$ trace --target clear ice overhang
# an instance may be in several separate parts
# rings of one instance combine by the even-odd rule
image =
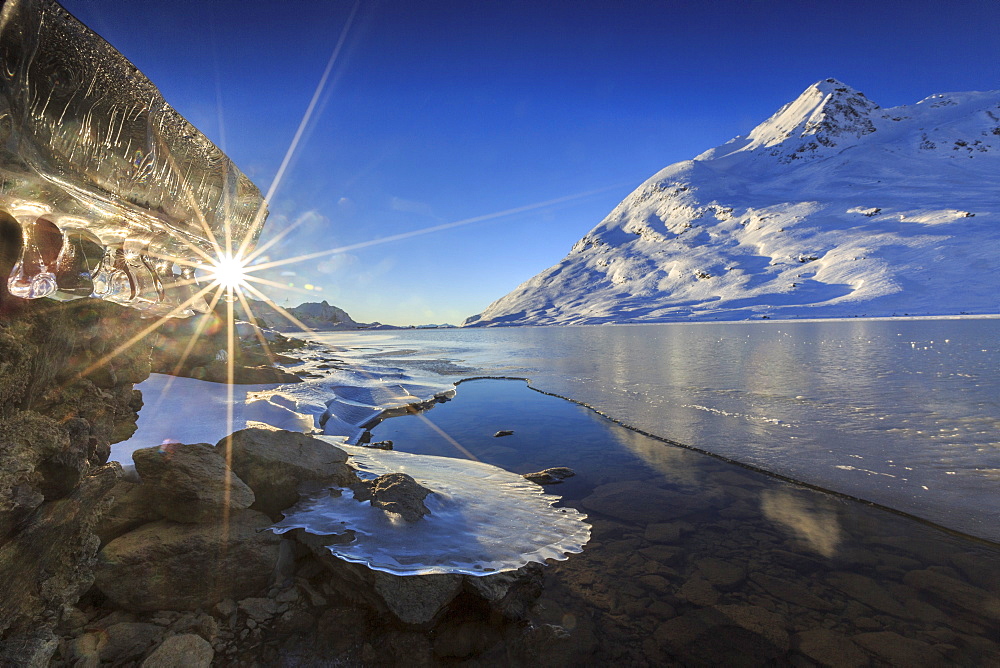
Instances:
[[[0,13],[0,224],[18,223],[23,240],[20,256],[7,281],[10,294],[24,298],[50,297],[68,299],[93,295],[156,314],[183,315],[205,308],[204,299],[196,298],[195,267],[206,266],[230,249],[252,250],[268,211],[260,190],[208,139],[165,102],[157,88],[119,52],[52,0],[5,0]]]

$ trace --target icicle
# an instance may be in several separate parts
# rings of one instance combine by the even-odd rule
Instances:
[[[62,234],[54,224],[43,217],[31,222],[21,221],[22,231],[22,247],[20,256],[9,277],[7,284],[10,294],[16,297],[28,299],[36,299],[52,295],[58,288],[55,274],[49,268],[54,268],[63,244]]]
[[[93,276],[94,291],[93,296],[125,304],[131,303],[136,295],[135,281],[133,276],[128,272],[124,249],[120,246],[108,246],[105,251],[104,257]]]

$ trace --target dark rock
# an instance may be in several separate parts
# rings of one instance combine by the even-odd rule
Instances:
[[[934,598],[995,622],[1000,622],[1000,597],[989,592],[928,569],[912,571],[904,577],[904,583],[913,588],[927,593]]]
[[[929,644],[915,639],[904,637],[894,632],[888,631],[864,633],[853,636],[852,640],[865,649],[876,655],[890,665],[911,667],[944,665],[944,657]]]
[[[109,493],[112,501],[96,526],[95,530],[103,545],[120,536],[140,526],[164,518],[158,509],[160,504],[151,492],[151,486],[120,479]]]
[[[241,510],[249,507],[254,501],[254,493],[247,485],[229,470],[224,459],[215,448],[207,444],[168,444],[162,446],[138,449],[132,453],[136,469],[144,484],[151,488],[146,493],[158,501],[157,510],[166,518],[177,522],[190,523],[208,522],[223,516],[226,509]]]
[[[828,582],[855,600],[876,610],[893,616],[905,618],[912,618],[912,613],[894,596],[886,589],[872,579],[856,573],[842,572],[834,572],[827,578]]]
[[[762,573],[755,573],[751,575],[752,581],[762,588],[767,594],[801,607],[824,611],[832,610],[835,606],[829,602],[811,593],[803,583],[781,579]]]
[[[102,661],[121,663],[138,658],[157,643],[164,634],[164,629],[158,625],[138,622],[121,622],[110,626],[105,630],[106,642],[99,650],[99,654]]]
[[[371,505],[401,516],[407,522],[417,521],[430,512],[424,503],[424,499],[432,492],[417,483],[412,477],[404,473],[390,473],[377,477],[371,484]]]
[[[706,557],[698,561],[696,565],[702,576],[715,587],[725,591],[732,590],[744,582],[746,578],[746,568],[743,564],[712,557]]]
[[[374,571],[374,589],[397,618],[408,624],[418,625],[430,622],[457,596],[462,586],[463,577],[459,575],[444,574],[440,575],[400,576]]]
[[[574,476],[575,472],[571,469],[566,467],[553,467],[538,472],[523,474],[523,478],[540,485],[555,484],[560,483],[565,479]]]
[[[228,518],[197,525],[177,523],[165,520],[147,524],[112,541],[101,550],[96,575],[96,586],[116,605],[127,610],[191,610],[210,607],[225,598],[242,599],[259,593],[269,585],[278,557],[280,537],[263,529],[271,525],[269,518],[251,510],[231,512]]]
[[[447,622],[435,629],[435,636],[433,644],[435,654],[440,657],[449,658],[466,658],[480,654],[499,641],[501,637],[497,627],[477,619],[467,619]]]
[[[683,496],[643,482],[614,482],[596,487],[592,493],[580,502],[587,509],[627,522],[645,524],[669,521],[687,516],[693,511],[686,506]]]
[[[267,428],[249,428],[237,432],[217,443],[216,448],[221,454],[231,447],[230,464],[234,472],[254,491],[256,498],[252,508],[278,519],[282,511],[298,502],[300,485],[321,484],[344,486],[357,483],[358,479],[347,463],[347,453],[322,440],[301,433]]]
[[[862,668],[870,664],[870,657],[847,637],[830,629],[809,629],[793,637],[793,646],[801,653],[821,666],[833,668]]]
[[[464,575],[465,588],[487,602],[491,608],[509,619],[519,620],[527,617],[529,611],[543,592],[544,578],[543,565],[536,563],[529,563],[519,569],[483,576]]]
[[[66,605],[73,605],[93,583],[93,571],[99,543],[93,528],[107,504],[105,500],[121,474],[120,464],[114,463],[96,470],[82,479],[80,485],[66,498],[44,504],[20,528],[16,535],[0,546],[0,582],[5,583],[4,594],[0,599],[0,632],[33,634],[40,625],[36,620],[46,611],[59,611]]]
[[[182,634],[169,637],[163,641],[149,657],[141,663],[141,668],[176,668],[182,666],[186,668],[210,668],[214,655],[214,650],[209,642],[195,634]]]

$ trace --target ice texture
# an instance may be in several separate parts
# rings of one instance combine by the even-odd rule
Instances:
[[[364,564],[373,569],[397,575],[459,573],[479,576],[519,568],[530,562],[567,559],[568,554],[581,552],[591,535],[586,516],[573,508],[553,506],[559,499],[517,474],[480,462],[344,445],[340,439],[320,436],[348,452],[351,464],[367,478],[393,472],[407,473],[432,492],[424,501],[431,514],[413,523],[354,499],[348,488],[337,497],[324,492],[293,507],[272,529],[280,534],[298,528],[317,535],[355,533],[351,542],[327,546],[333,555],[350,562]]]
[[[190,295],[194,266],[216,257],[228,233],[234,246],[255,242],[268,209],[259,190],[224,153],[165,102],[157,88],[121,54],[52,0],[5,2],[0,13],[0,206],[21,226],[24,244],[21,256],[8,281],[12,295],[25,298],[97,296],[148,311],[167,312]],[[175,275],[175,265],[186,268]]]

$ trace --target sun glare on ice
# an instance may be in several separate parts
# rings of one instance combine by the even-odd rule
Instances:
[[[219,286],[231,293],[246,287],[248,271],[246,261],[241,257],[224,253],[205,268],[214,286]]]

